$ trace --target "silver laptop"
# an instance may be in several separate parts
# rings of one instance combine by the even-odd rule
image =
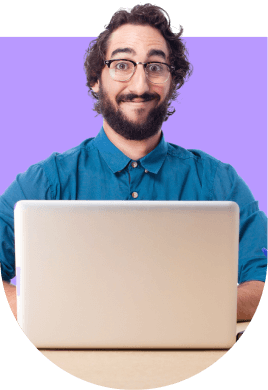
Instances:
[[[37,348],[85,348],[140,349],[229,348],[235,343],[236,333],[237,291],[239,232],[239,207],[235,202],[205,201],[67,201],[18,201],[15,210],[15,247],[17,276],[18,322],[25,334]]]

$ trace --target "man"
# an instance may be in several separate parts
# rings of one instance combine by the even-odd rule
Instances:
[[[103,115],[103,127],[95,138],[87,139],[80,145],[62,154],[54,153],[46,160],[32,166],[24,173],[18,175],[16,179],[0,198],[0,256],[2,276],[7,297],[13,312],[16,317],[16,289],[8,283],[15,276],[14,263],[14,230],[13,209],[16,202],[22,199],[76,199],[87,200],[101,199],[139,201],[137,200],[231,200],[237,202],[240,208],[240,227],[237,320],[248,320],[252,318],[259,302],[265,281],[267,262],[261,248],[267,246],[266,215],[258,209],[258,205],[247,186],[230,165],[221,162],[199,150],[187,150],[175,145],[166,143],[161,128],[162,123],[174,112],[169,110],[171,101],[176,98],[178,89],[182,86],[186,77],[191,73],[184,46],[180,39],[181,31],[177,34],[172,33],[169,20],[159,7],[147,4],[134,7],[131,12],[120,11],[115,14],[105,30],[89,48],[85,64],[87,76],[87,84],[96,100],[95,110]]]

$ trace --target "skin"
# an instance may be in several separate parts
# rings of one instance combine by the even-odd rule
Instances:
[[[106,91],[109,91],[109,98],[116,109],[120,109],[131,120],[135,122],[142,122],[147,117],[150,110],[163,102],[169,91],[171,84],[171,77],[166,83],[157,85],[150,83],[147,79],[142,65],[137,65],[136,71],[130,80],[123,82],[119,82],[112,79],[107,66],[102,70],[101,81]],[[169,51],[165,40],[158,30],[149,26],[142,26],[124,25],[120,27],[111,35],[106,56],[106,60],[115,59],[129,59],[138,62],[156,61],[169,63]],[[113,144],[125,154],[133,160],[137,160],[145,156],[156,147],[160,140],[161,134],[161,128],[156,135],[146,140],[140,141],[127,140],[115,132],[104,119],[103,122],[103,127],[107,136]],[[121,102],[117,105],[116,97],[122,94],[125,95],[131,93],[141,96],[145,92],[155,93],[159,95],[160,100],[156,99],[148,102],[143,102],[138,98],[131,102]],[[118,53],[111,57],[113,51],[120,48],[129,48],[135,51],[135,53]],[[159,55],[148,56],[151,49],[161,50],[165,53],[166,59]],[[94,92],[99,93],[99,80],[92,88]]]

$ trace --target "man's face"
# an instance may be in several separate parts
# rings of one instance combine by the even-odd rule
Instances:
[[[171,75],[165,83],[161,84],[153,84],[147,79],[143,65],[138,64],[134,74],[129,80],[121,82],[113,80],[106,65],[102,72],[101,80],[94,85],[93,90],[99,94],[100,108],[105,121],[109,124],[112,129],[126,138],[138,140],[146,139],[156,134],[160,129],[167,112],[168,106],[168,102],[171,96]],[[137,62],[147,62],[152,61],[169,63],[169,51],[165,40],[158,30],[149,26],[137,26],[128,24],[120,27],[111,35],[108,45],[106,60],[117,59],[128,59]]]

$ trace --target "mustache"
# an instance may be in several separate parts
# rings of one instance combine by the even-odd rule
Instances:
[[[144,101],[150,101],[154,99],[160,100],[160,96],[157,94],[147,93],[147,92],[143,94],[139,96],[140,95],[133,94],[121,95],[117,97],[116,101],[119,105],[120,102],[130,102],[135,99],[138,98],[143,100]]]

